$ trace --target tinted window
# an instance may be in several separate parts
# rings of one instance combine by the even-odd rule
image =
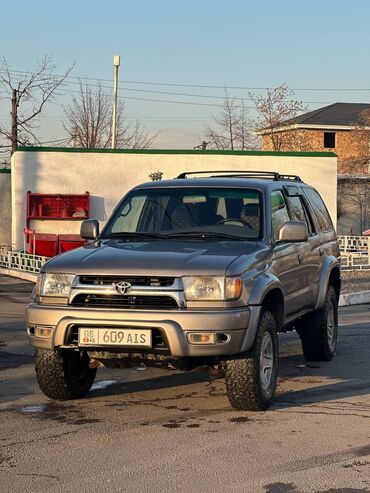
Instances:
[[[261,193],[254,189],[209,188],[187,187],[181,188],[143,189],[134,191],[128,195],[120,205],[110,220],[102,233],[102,237],[117,236],[126,233],[148,233],[172,236],[181,234],[202,233],[209,233],[213,235],[222,234],[234,236],[243,239],[255,239],[260,236],[261,226]]]
[[[301,199],[299,196],[291,196],[286,198],[287,200],[291,220],[307,222],[308,230],[310,234],[312,231],[311,223]]]
[[[326,231],[334,229],[330,216],[324,203],[317,191],[313,189],[305,188],[304,192],[309,201],[317,219],[318,224],[321,231]]]
[[[277,239],[279,230],[282,225],[286,222],[290,220],[288,210],[283,196],[281,191],[276,191],[271,193],[271,208],[272,226],[274,234],[275,239]]]

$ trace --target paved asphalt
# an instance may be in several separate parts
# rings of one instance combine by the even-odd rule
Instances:
[[[303,358],[296,334],[281,335],[280,339],[281,363],[277,397],[273,406],[265,413],[237,412],[229,407],[223,381],[200,371],[181,373],[156,369],[136,370],[98,370],[97,383],[86,399],[59,403],[50,401],[42,395],[35,381],[32,352],[25,335],[24,310],[30,291],[30,284],[0,276],[0,492],[175,492],[264,492],[268,493],[301,492],[370,492],[370,305],[340,309],[340,330],[338,354],[331,363],[309,364]]]

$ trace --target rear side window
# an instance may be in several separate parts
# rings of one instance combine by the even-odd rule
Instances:
[[[334,229],[330,216],[326,207],[322,199],[317,191],[313,189],[309,188],[304,188],[304,193],[309,201],[316,217],[318,222],[319,227],[321,231],[328,231]]]
[[[277,239],[279,230],[282,225],[286,222],[290,220],[288,210],[284,198],[281,191],[274,191],[271,195],[271,208],[272,226],[274,234],[275,239]]]

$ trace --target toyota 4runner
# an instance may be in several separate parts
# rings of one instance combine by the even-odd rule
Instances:
[[[30,341],[35,348],[35,366],[38,383],[46,396],[55,399],[81,398],[92,386],[98,366],[124,367],[143,363],[189,369],[206,365],[218,369],[225,377],[227,394],[232,407],[242,410],[262,410],[267,408],[273,399],[278,373],[278,331],[296,330],[300,337],[304,355],[309,360],[329,361],[336,352],[338,322],[337,307],[340,291],[339,249],[334,228],[327,210],[318,192],[295,176],[264,172],[229,172],[184,173],[174,180],[150,182],[136,187],[123,198],[100,233],[98,222],[93,219],[82,222],[81,235],[88,241],[85,246],[52,258],[42,267],[27,314],[27,329]]]

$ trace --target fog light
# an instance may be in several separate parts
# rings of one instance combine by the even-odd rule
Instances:
[[[50,338],[51,337],[53,332],[53,328],[51,327],[42,327],[36,326],[35,329],[34,333],[36,337]]]
[[[27,329],[28,335],[33,336],[35,335],[35,327],[31,326],[28,326]]]
[[[187,335],[188,341],[192,344],[216,344],[217,341],[217,337],[215,333],[188,333]]]

